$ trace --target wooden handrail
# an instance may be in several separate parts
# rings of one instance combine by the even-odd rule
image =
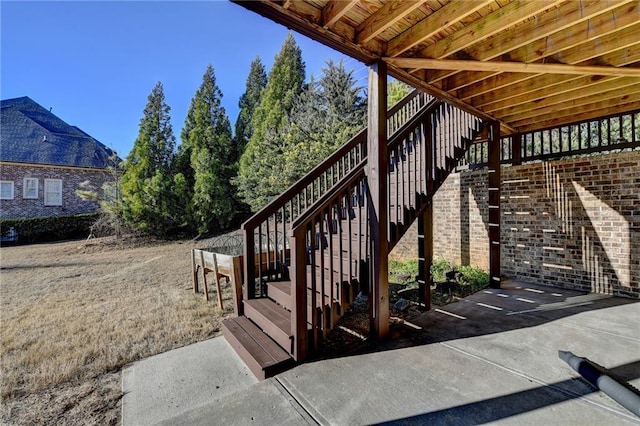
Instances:
[[[243,229],[253,228],[256,225],[262,222],[268,217],[275,213],[286,203],[324,173],[327,169],[329,164],[334,164],[360,143],[366,140],[367,128],[363,129],[340,148],[286,190],[270,202],[253,216],[243,223]]]
[[[331,191],[324,194],[301,215],[295,219],[291,226],[293,232],[294,231],[310,218],[327,205],[332,198],[335,197],[335,193],[343,190],[348,186],[352,184],[355,180],[359,179],[364,172],[364,168],[367,162],[366,157],[343,178],[338,184],[334,185]]]
[[[421,93],[419,90],[415,89],[409,93],[402,98],[396,103],[387,111],[387,115],[390,116],[394,114],[399,110],[406,104]]]
[[[397,131],[393,136],[388,139],[387,146],[389,148],[393,148],[411,133],[420,122],[428,115],[432,114],[443,102],[437,99],[433,99],[427,106],[403,125]]]
[[[359,172],[362,172],[367,163],[366,157],[337,183],[333,186],[332,191],[324,194],[310,206],[307,209],[304,213],[294,220],[291,226],[292,230],[300,226],[300,224],[315,214],[324,207],[328,200],[332,198],[332,192],[339,192],[359,178]],[[390,148],[398,144],[428,115],[433,113],[442,102],[435,98],[429,105],[420,112],[414,116],[398,130],[388,142]]]

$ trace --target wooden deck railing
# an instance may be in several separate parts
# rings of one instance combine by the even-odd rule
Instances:
[[[243,224],[244,244],[244,275],[247,286],[245,297],[249,298],[264,295],[264,280],[287,279],[286,268],[290,262],[289,229],[291,223],[302,214],[320,197],[329,191],[366,157],[367,131],[363,129],[333,154],[287,190],[272,201]],[[389,132],[395,131],[433,99],[430,95],[415,90],[390,109],[388,121]],[[255,259],[254,265],[249,259]]]
[[[599,119],[579,122],[502,138],[501,162],[516,165],[523,162],[543,160],[551,160],[566,157],[640,147],[640,111],[614,115]],[[465,158],[459,164],[471,168],[484,167],[488,160],[488,148],[487,141],[471,145]]]
[[[337,320],[346,307],[346,303],[355,297],[355,286],[362,281],[368,257],[368,241],[366,181],[363,161],[349,173],[341,183],[329,193],[324,194],[313,207],[298,218],[292,225],[291,247],[293,247],[291,262],[292,282],[292,298],[294,306],[292,313],[293,357],[297,360],[305,358],[309,342],[316,348],[321,339],[334,327]],[[312,338],[308,339],[310,329]]]
[[[405,228],[409,226],[429,196],[435,192],[447,176],[456,166],[481,128],[482,122],[479,118],[448,104],[437,102],[414,117],[388,141],[389,171],[388,186],[389,213],[388,239],[391,248],[402,235]]]
[[[293,222],[291,239],[292,255],[290,269],[292,276],[292,295],[295,307],[292,311],[293,356],[297,360],[302,359],[334,326],[346,299],[351,300],[356,283],[367,284],[369,253],[368,186],[365,172],[366,158],[329,192],[325,194]],[[480,130],[483,121],[455,107],[434,101],[427,108],[423,108],[398,128],[388,143],[389,176],[387,189],[389,196],[389,242],[391,248],[416,218],[425,203],[465,153],[466,149]]]

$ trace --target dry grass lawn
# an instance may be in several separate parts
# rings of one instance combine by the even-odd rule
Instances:
[[[175,348],[206,339],[219,334],[222,319],[233,314],[231,286],[223,286],[225,310],[220,313],[213,293],[211,302],[205,302],[203,296],[192,294],[190,250],[207,244],[188,242],[154,243],[125,240],[117,241],[108,239],[0,248],[0,313],[1,329],[0,344],[2,409],[0,413],[0,424],[120,424],[120,404],[121,394],[120,371],[128,363]]]

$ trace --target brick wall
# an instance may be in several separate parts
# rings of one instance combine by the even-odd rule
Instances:
[[[640,151],[634,151],[518,166],[505,166],[502,170],[502,215],[501,225],[502,275],[529,281],[594,292],[640,298]],[[434,254],[456,264],[473,264],[488,270],[487,203],[487,170],[451,174],[434,198]],[[415,224],[390,255],[394,258],[417,258],[417,229]]]
[[[96,202],[83,200],[76,194],[76,190],[81,188],[80,184],[86,181],[90,182],[93,190],[100,189],[105,181],[109,179],[107,171],[76,168],[45,167],[29,165],[0,164],[0,181],[14,181],[14,200],[0,200],[0,218],[44,217],[88,213],[98,210],[99,206]],[[44,206],[44,189],[45,179],[62,179],[62,206]],[[38,178],[38,199],[23,199],[23,178]]]

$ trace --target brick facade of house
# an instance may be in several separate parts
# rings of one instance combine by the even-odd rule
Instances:
[[[640,297],[640,151],[634,151],[513,166],[502,167],[501,263],[503,275],[527,281],[554,285],[561,287],[636,298]],[[469,264],[488,269],[488,242],[487,169],[451,174],[434,197],[434,253],[436,258],[443,258],[455,264]],[[417,228],[415,224],[391,253],[391,257],[403,259],[417,258]]]
[[[4,199],[0,200],[0,217],[5,218],[46,217],[96,212],[100,206],[94,201],[84,200],[77,195],[76,190],[87,188],[80,185],[84,182],[90,182],[90,190],[101,190],[102,185],[109,180],[110,174],[105,170],[74,167],[66,167],[13,164],[1,163],[0,168],[0,180],[13,182],[14,190],[13,199],[9,200]],[[45,205],[45,179],[58,179],[62,181],[62,205],[58,206]],[[23,192],[24,178],[36,178],[38,183],[37,198],[25,198]]]

